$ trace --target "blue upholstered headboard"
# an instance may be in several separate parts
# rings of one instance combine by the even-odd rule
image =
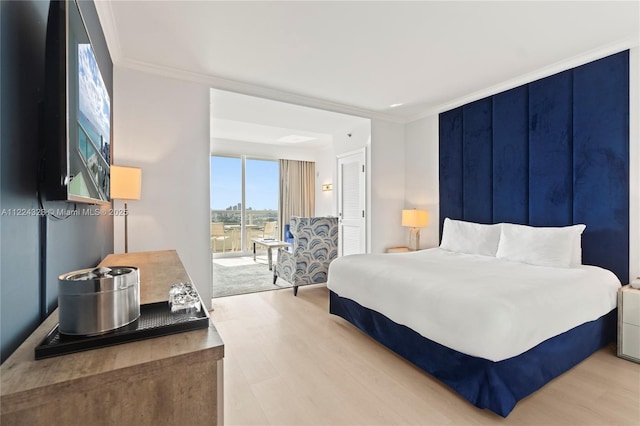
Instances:
[[[628,283],[629,267],[629,52],[625,51],[439,114],[440,231],[445,217],[484,223],[510,222],[538,226],[561,226],[582,223],[588,225],[583,235],[583,263],[600,266],[613,271],[623,283]]]

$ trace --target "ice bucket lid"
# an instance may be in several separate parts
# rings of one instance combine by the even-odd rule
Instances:
[[[122,290],[132,286],[139,285],[139,273],[138,268],[130,266],[113,266],[111,267],[89,268],[67,273],[59,276],[59,295],[79,295],[111,291]]]

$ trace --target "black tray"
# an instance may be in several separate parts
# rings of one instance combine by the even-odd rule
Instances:
[[[205,329],[209,327],[209,316],[202,302],[200,312],[172,314],[167,301],[156,303],[140,305],[141,316],[132,323],[105,334],[96,336],[82,337],[63,335],[58,330],[58,324],[53,328],[35,349],[35,360],[40,359],[114,345],[197,329]]]

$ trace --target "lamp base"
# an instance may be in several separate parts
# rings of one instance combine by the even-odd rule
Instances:
[[[409,249],[412,251],[416,251],[420,249],[420,229],[418,228],[411,228],[410,232],[409,245]]]

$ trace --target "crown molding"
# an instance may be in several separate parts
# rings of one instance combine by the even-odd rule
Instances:
[[[426,110],[421,113],[409,118],[406,122],[410,122],[418,120],[444,112],[483,98],[503,92],[520,86],[558,73],[628,49],[637,48],[640,44],[640,37],[630,37],[600,47],[544,67],[537,70],[472,93]]]
[[[200,73],[163,66],[125,58],[122,58],[115,64],[120,67],[174,79],[207,85],[213,88],[272,100],[344,114],[371,119],[377,119],[390,122],[403,123],[407,121],[403,118],[338,103],[266,87]]]
[[[121,46],[118,34],[117,26],[110,1],[95,1],[94,3],[110,54],[113,63],[115,64],[122,59],[122,53]]]

